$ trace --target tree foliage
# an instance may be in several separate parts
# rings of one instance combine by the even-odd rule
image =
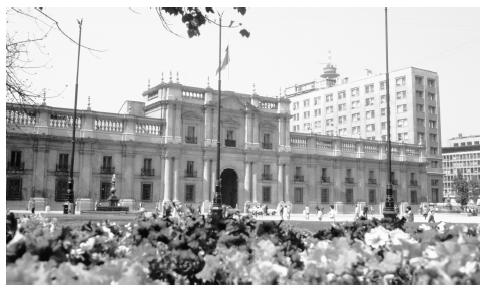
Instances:
[[[462,205],[460,206],[464,206],[468,203],[470,194],[469,191],[469,182],[465,179],[461,173],[458,173],[458,175],[454,177],[453,182],[453,187],[456,193],[456,201]]]

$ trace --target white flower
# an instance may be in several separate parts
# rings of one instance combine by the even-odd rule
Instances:
[[[375,228],[374,228],[368,233],[365,234],[365,243],[370,246],[374,248],[377,248],[385,245],[389,240],[389,231],[384,228],[384,227],[379,226]]]
[[[85,251],[89,251],[92,250],[95,244],[95,238],[91,237],[85,242],[80,243],[79,247]]]
[[[469,275],[470,275],[476,272],[478,268],[478,266],[477,262],[473,261],[469,261],[471,262],[466,262],[465,266],[459,268],[459,272]]]
[[[445,227],[446,223],[444,222],[440,222],[437,226],[437,228],[438,232],[443,233],[445,231]]]
[[[427,231],[432,229],[429,225],[423,224],[422,224],[417,228],[424,231]]]
[[[427,248],[423,251],[422,255],[427,258],[430,259],[436,259],[438,258],[438,254],[435,246],[427,246]]]
[[[404,241],[412,244],[419,243],[408,234],[404,232],[400,229],[395,229],[391,231],[390,230],[389,235],[390,239],[393,245],[401,245],[403,240]]]

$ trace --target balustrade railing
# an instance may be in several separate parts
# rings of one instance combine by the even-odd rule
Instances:
[[[410,180],[410,186],[414,186],[414,187],[418,186],[418,181],[416,180]]]
[[[321,183],[330,183],[330,177],[324,176],[322,176],[321,179]]]
[[[295,175],[294,178],[294,182],[304,182],[304,176],[302,175]]]
[[[155,135],[153,136],[161,135],[162,133],[161,126],[160,124],[156,124],[144,122],[137,122],[136,125],[135,129],[135,133],[141,135]]]
[[[272,180],[272,174],[268,173],[263,173],[262,176],[262,180]]]
[[[225,146],[228,147],[236,147],[236,140],[226,139],[225,142]]]
[[[272,149],[272,143],[267,143],[263,142],[262,144],[262,148],[265,149]]]
[[[98,131],[111,132],[123,132],[124,128],[123,121],[119,119],[111,119],[101,118],[99,119],[95,119],[94,124],[94,130]]]
[[[345,179],[345,183],[350,184],[354,184],[354,178],[350,177],[346,177]]]
[[[368,180],[368,184],[373,184],[373,185],[377,184],[377,179],[373,178],[369,178]]]
[[[202,92],[190,91],[186,90],[182,90],[182,97],[193,98],[203,100],[204,98],[204,93]]]
[[[185,177],[189,178],[193,178],[197,177],[197,171],[193,170],[185,170]]]
[[[141,168],[141,176],[154,176],[155,173],[153,168]]]
[[[13,163],[9,161],[7,163],[7,173],[23,173],[24,171],[24,162],[19,162]]]
[[[259,103],[259,108],[266,109],[277,109],[278,107],[277,102],[273,102],[261,100]]]
[[[192,144],[197,144],[197,137],[190,136],[186,136],[185,139],[185,143]]]
[[[115,167],[105,167],[101,166],[100,169],[100,174],[114,174],[115,172]]]
[[[60,128],[72,128],[74,119],[73,114],[67,113],[58,113],[54,112],[50,114],[49,125],[49,127]],[[81,119],[82,118],[78,116],[76,120],[76,129],[80,129],[82,124]]]
[[[30,126],[35,126],[36,124],[36,115],[35,111],[24,111],[20,109],[18,110],[13,109],[9,109],[9,107],[7,107],[6,114],[6,124],[9,125]]]

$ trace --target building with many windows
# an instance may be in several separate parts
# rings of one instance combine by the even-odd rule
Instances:
[[[448,144],[450,146],[442,148],[443,162],[443,168],[444,176],[443,180],[444,184],[444,198],[449,199],[455,199],[455,191],[453,187],[453,180],[458,174],[462,174],[464,178],[469,181],[475,181],[480,183],[480,144],[479,135],[466,136],[458,135],[460,136],[449,139]]]
[[[74,191],[78,209],[92,209],[95,202],[107,200],[112,174],[116,175],[116,192],[122,203],[132,206],[141,203],[149,209],[163,201],[175,200],[196,205],[212,199],[216,181],[217,93],[211,88],[197,88],[169,81],[148,89],[143,94],[145,102],[128,101],[122,114],[95,111],[88,109],[78,111],[74,168]],[[386,174],[386,143],[378,140],[290,132],[291,97],[270,97],[222,90],[221,141],[221,164],[222,202],[227,205],[242,207],[246,201],[265,203],[274,209],[279,201],[291,201],[298,212],[306,205],[328,205],[335,202],[337,209],[351,211],[351,204],[362,200],[378,207],[385,200]],[[8,208],[25,208],[27,200],[33,197],[38,201],[48,203],[54,209],[59,209],[66,198],[67,178],[71,158],[72,110],[44,105],[22,106],[9,103],[7,107],[7,184],[6,195]],[[411,143],[394,143],[393,150],[393,180],[397,200],[417,204],[422,201],[439,201],[441,197],[436,180],[437,169],[431,166],[424,146]]]

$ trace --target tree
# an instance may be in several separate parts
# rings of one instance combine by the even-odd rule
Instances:
[[[462,173],[458,173],[458,175],[454,177],[453,182],[453,187],[456,193],[456,200],[458,204],[459,202],[463,208],[468,203],[469,199],[469,182],[463,177]]]
[[[474,200],[475,202],[480,196],[480,182],[478,177],[473,177],[469,182],[469,190],[470,198]]]

